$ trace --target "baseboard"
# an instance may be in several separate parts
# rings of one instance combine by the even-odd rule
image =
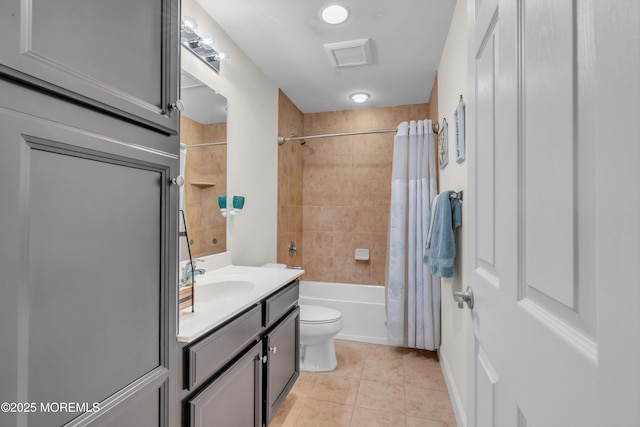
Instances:
[[[454,413],[456,419],[457,427],[467,427],[467,421],[464,405],[461,399],[451,372],[446,355],[441,348],[438,349],[438,353],[440,364],[445,380],[452,404]]]

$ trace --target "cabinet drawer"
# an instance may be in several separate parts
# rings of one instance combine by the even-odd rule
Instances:
[[[190,390],[196,385],[213,374],[228,362],[248,344],[258,336],[261,330],[261,306],[257,305],[201,341],[187,348],[186,382],[185,386]]]
[[[293,307],[298,304],[299,294],[299,281],[296,280],[265,300],[264,321],[263,323],[266,328],[271,325],[284,315]]]

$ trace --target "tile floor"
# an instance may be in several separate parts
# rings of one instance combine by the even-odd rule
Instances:
[[[325,373],[314,373],[302,372],[292,390],[270,423],[268,427],[304,427],[308,426],[327,427],[403,427],[456,427],[455,418],[436,352],[400,348],[349,341],[335,340],[338,363],[336,370]]]

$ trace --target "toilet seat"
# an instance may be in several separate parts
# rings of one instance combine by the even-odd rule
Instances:
[[[326,307],[311,305],[300,305],[300,323],[315,324],[333,323],[341,319],[342,313],[336,310]]]

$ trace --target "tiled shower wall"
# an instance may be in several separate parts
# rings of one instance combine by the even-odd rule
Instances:
[[[361,284],[384,285],[390,199],[392,152],[394,133],[351,136],[313,139],[303,145],[291,141],[280,147],[279,158],[279,202],[278,261],[290,264],[288,256],[282,253],[284,246],[280,227],[293,222],[296,240],[301,225],[302,245],[298,244],[306,280]],[[402,121],[429,118],[428,104],[423,104],[303,114],[289,101],[283,104],[281,91],[280,114],[280,135],[312,135],[378,129],[393,129]],[[355,261],[355,248],[369,249],[370,261]],[[297,209],[300,195],[302,204],[302,219]],[[293,171],[282,181],[284,169]],[[299,126],[299,116],[303,125]]]
[[[194,147],[188,148],[185,169],[185,207],[187,219],[187,229],[191,245],[191,254],[196,257],[226,251],[226,219],[221,215],[217,202],[217,196],[226,194],[226,145],[214,145],[216,146]],[[181,120],[181,142],[188,145],[212,142],[226,142],[226,123],[218,123],[203,125],[182,115]],[[214,183],[214,187],[193,183]]]
[[[303,166],[302,153],[302,148],[299,143],[288,142],[278,147],[278,201],[277,224],[277,262],[297,266],[302,266],[302,201],[303,181],[302,170]],[[278,134],[284,136],[303,135],[303,115],[281,90],[279,94]],[[298,250],[291,258],[287,249],[290,242],[294,242]]]
[[[303,264],[307,272],[306,279],[311,280],[361,284],[384,285],[390,203],[391,171],[394,133],[389,133],[314,139],[303,146]],[[387,107],[304,114],[304,135],[310,135],[380,129],[393,129],[404,120],[427,118],[427,104]],[[355,261],[355,248],[369,249],[370,261]]]

